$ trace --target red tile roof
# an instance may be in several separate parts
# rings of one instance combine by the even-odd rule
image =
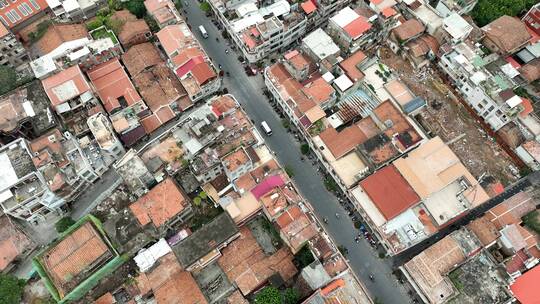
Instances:
[[[120,62],[118,58],[115,58],[94,67],[88,71],[88,76],[96,89],[101,100],[106,110],[110,113],[114,110],[121,107],[119,100],[122,96],[126,101],[127,105],[130,106],[142,100]]]
[[[157,111],[153,114],[142,119],[141,122],[146,132],[146,134],[150,134],[165,123],[171,120],[175,115],[170,106],[164,106]]]
[[[142,226],[152,223],[157,227],[159,227],[183,211],[187,207],[188,203],[186,198],[171,178],[167,178],[149,191],[149,192],[129,206],[131,210]]]
[[[317,8],[313,1],[311,0],[309,0],[302,3],[301,4],[302,9],[303,9],[306,14],[309,14],[315,11]]]
[[[321,289],[321,293],[323,296],[327,296],[336,290],[340,288],[345,286],[345,282],[344,279],[340,278],[340,279],[335,280],[323,288]]]
[[[339,64],[345,71],[345,72],[349,78],[355,82],[364,78],[365,75],[362,73],[358,67],[359,64],[364,61],[367,57],[361,50],[359,50],[350,56]]]
[[[42,84],[53,106],[61,104],[90,90],[90,87],[78,65],[75,65],[43,80],[42,79]]]
[[[86,27],[82,24],[51,24],[47,29],[45,33],[35,44],[41,55],[44,55],[50,53],[64,43],[81,39],[88,37],[88,33]]]
[[[388,165],[360,182],[360,185],[376,206],[384,217],[389,220],[397,216],[409,208],[417,203],[420,199],[419,197],[405,179],[399,172],[394,165]]]
[[[516,281],[509,287],[519,302],[523,304],[538,304],[540,296],[538,286],[538,282],[540,282],[540,265],[538,265],[521,276],[516,279]]]
[[[85,279],[78,276],[110,251],[91,222],[87,222],[80,227],[64,238],[64,239],[44,253],[42,259],[45,269],[50,275],[56,287],[63,293],[70,291],[73,286],[73,282],[76,277],[80,280]]]
[[[385,18],[388,18],[393,16],[397,14],[397,11],[392,7],[388,7],[384,9],[381,12]]]
[[[337,132],[334,128],[330,127],[326,129],[318,135],[336,159],[338,159],[345,155],[354,149],[358,145],[362,143],[368,139],[364,133],[356,125],[352,125],[339,132]]]
[[[11,29],[15,26],[20,24],[36,15],[45,10],[49,7],[46,0],[35,0],[35,5],[29,0],[23,0],[15,1],[11,0],[9,1],[5,0],[7,1],[3,1],[4,4],[0,10],[0,16],[2,17],[2,21],[5,21],[7,27]],[[31,13],[25,16],[21,10],[21,4],[26,3],[31,10]],[[10,19],[7,13],[13,10],[16,14],[14,20]]]
[[[372,26],[364,17],[360,16],[345,26],[344,29],[347,33],[353,40],[356,39],[362,35],[366,32],[371,29]]]

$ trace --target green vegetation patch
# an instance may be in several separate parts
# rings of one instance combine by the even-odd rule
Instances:
[[[482,27],[486,25],[500,17],[504,15],[515,16],[521,15],[529,10],[539,0],[479,0],[477,4],[472,11],[471,15],[478,26]]]

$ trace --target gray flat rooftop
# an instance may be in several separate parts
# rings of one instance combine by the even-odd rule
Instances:
[[[205,225],[188,237],[177,244],[173,246],[173,250],[180,263],[185,269],[209,253],[224,242],[231,238],[238,233],[238,228],[227,212],[223,212],[209,223]]]

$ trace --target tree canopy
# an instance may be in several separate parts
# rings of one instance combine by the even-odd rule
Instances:
[[[255,303],[260,304],[281,304],[281,295],[278,289],[274,287],[266,287],[259,292],[258,292],[255,298]]]
[[[131,0],[129,1],[124,3],[123,6],[139,19],[144,17],[146,13],[146,8],[144,5],[144,1],[142,0]]]
[[[477,25],[481,27],[486,25],[498,18],[504,15],[517,16],[524,13],[537,3],[537,0],[479,0],[477,4],[471,13],[472,16]]]
[[[25,285],[25,281],[17,278],[14,276],[6,274],[0,274],[0,304],[7,304],[20,303],[22,298],[23,290]]]
[[[59,234],[65,231],[71,227],[76,222],[70,217],[64,217],[55,223],[55,228]]]
[[[17,85],[17,78],[15,70],[10,67],[2,65],[0,65],[0,95],[1,95],[10,91],[16,87]]]

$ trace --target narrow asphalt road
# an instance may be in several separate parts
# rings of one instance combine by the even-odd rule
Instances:
[[[225,77],[224,85],[238,100],[255,124],[260,127],[260,121],[266,121],[273,130],[273,135],[266,138],[266,143],[277,154],[277,158],[283,166],[289,166],[294,172],[293,179],[302,193],[314,208],[316,213],[320,218],[324,217],[328,218],[327,230],[338,245],[344,245],[349,251],[348,258],[353,269],[357,275],[364,283],[373,298],[379,299],[383,303],[408,303],[409,300],[404,288],[400,285],[392,274],[391,263],[386,260],[379,259],[377,254],[363,238],[358,244],[353,240],[358,233],[343,207],[339,204],[335,196],[326,190],[321,177],[309,161],[302,161],[299,146],[292,135],[283,128],[280,120],[262,93],[265,87],[261,74],[254,77],[248,77],[245,73],[242,64],[238,61],[237,56],[227,45],[220,32],[198,7],[198,2],[194,0],[188,0],[183,2],[192,30],[216,65],[221,65],[223,70],[230,73],[230,77]],[[202,24],[206,29],[210,37],[204,40],[197,28]],[[374,274],[374,282],[369,279],[369,274]],[[337,219],[335,213],[341,215]],[[230,50],[227,55],[226,49]]]

